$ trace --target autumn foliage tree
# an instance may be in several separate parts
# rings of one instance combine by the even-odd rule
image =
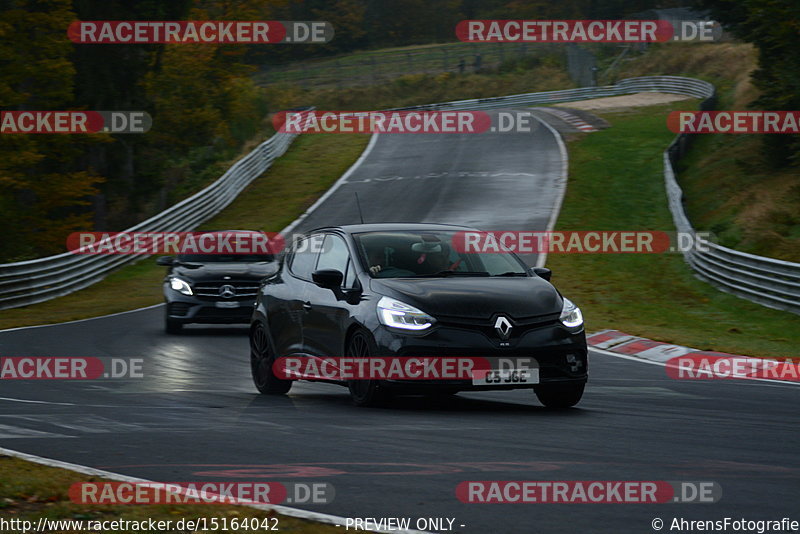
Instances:
[[[0,258],[7,261],[62,251],[66,235],[74,231],[92,229],[91,200],[103,178],[85,165],[82,156],[90,144],[103,142],[95,136],[2,134],[0,141],[0,226],[4,230],[0,242]],[[75,69],[70,59],[72,46],[64,37],[64,29],[75,17],[69,0],[18,0],[7,3],[0,20],[0,110],[60,110],[72,106]]]

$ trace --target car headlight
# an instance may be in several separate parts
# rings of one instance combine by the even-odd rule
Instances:
[[[583,319],[581,310],[571,301],[565,297],[563,297],[563,304],[561,313],[559,319],[565,326],[572,328],[577,327],[583,324]]]
[[[174,277],[170,279],[170,288],[184,295],[192,295],[193,293],[192,289],[188,282],[180,278]]]
[[[396,328],[419,331],[427,329],[431,327],[436,320],[429,315],[414,307],[397,300],[383,296],[377,304],[377,311],[380,322],[385,325]]]

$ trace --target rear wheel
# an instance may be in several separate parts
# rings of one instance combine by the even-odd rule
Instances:
[[[254,383],[260,393],[270,395],[281,395],[286,393],[290,390],[293,381],[280,379],[275,376],[272,366],[275,360],[275,355],[268,337],[266,330],[262,324],[258,323],[252,330],[250,336],[250,350],[251,372]]]
[[[377,406],[386,403],[391,397],[387,390],[381,387],[377,380],[361,379],[348,381],[348,387],[353,403],[358,406]],[[360,332],[356,332],[349,340],[346,353],[349,358],[369,358],[374,353],[371,340],[365,333]]]
[[[535,393],[539,400],[545,407],[553,409],[564,409],[574,406],[581,400],[585,387],[585,383],[564,383],[560,384],[543,384],[535,387]]]

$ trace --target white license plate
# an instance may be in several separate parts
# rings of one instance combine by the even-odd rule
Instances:
[[[238,308],[239,306],[239,302],[235,301],[217,301],[216,303],[215,301],[215,306],[219,308]]]
[[[472,381],[473,385],[503,385],[526,384],[539,384],[539,368],[531,369],[516,369],[484,370],[473,372]]]

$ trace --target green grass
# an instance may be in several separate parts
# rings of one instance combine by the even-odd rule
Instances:
[[[548,257],[548,265],[553,271],[553,281],[583,309],[589,332],[612,327],[627,333],[702,349],[765,357],[795,357],[800,339],[800,318],[790,313],[773,310],[727,294],[695,278],[680,254],[553,254]],[[674,136],[666,127],[665,118],[670,111],[690,107],[685,102],[602,115],[613,125],[609,129],[581,136],[569,142],[570,164],[569,183],[557,226],[558,230],[653,230],[674,231],[664,186],[662,153]]]
[[[679,166],[679,181],[686,199],[687,215],[696,228],[711,231],[722,245],[746,252],[800,263],[800,183],[797,169],[770,170],[760,153],[761,136],[716,134],[696,136],[692,146]]]
[[[44,466],[14,458],[0,456],[0,514],[6,520],[18,519],[32,521],[35,526],[40,517],[54,520],[99,521],[111,521],[119,519],[135,521],[146,521],[149,517],[155,521],[168,520],[176,522],[184,518],[192,520],[203,517],[220,519],[226,518],[229,524],[232,519],[259,518],[277,518],[279,531],[301,534],[323,534],[343,531],[332,526],[302,520],[241,506],[217,505],[86,505],[73,503],[69,498],[68,491],[71,484],[82,482],[103,482],[101,478],[84,475],[67,470]],[[226,532],[253,532],[252,529],[231,529]],[[143,530],[113,530],[118,533],[139,532]]]
[[[800,263],[800,186],[797,168],[771,170],[762,154],[763,135],[708,134],[695,136],[690,149],[678,167],[680,184],[684,191],[687,214],[695,229],[713,232],[722,245],[747,252]],[[689,43],[668,43],[651,47],[647,54],[622,61],[618,77],[662,74],[698,77],[715,84],[718,96],[717,110],[748,110],[759,94],[749,78],[750,72],[756,68],[757,53],[752,45],[732,42],[707,44]]]
[[[299,136],[284,156],[277,160],[269,170],[256,180],[229,206],[214,218],[203,225],[201,229],[249,229],[271,232],[278,232],[301,214],[358,158],[368,142],[369,135],[320,135]],[[63,297],[35,305],[0,311],[0,329],[39,324],[49,324],[120,312],[159,303],[163,300],[161,284],[166,269],[155,265],[153,258],[142,260],[113,273],[104,280],[88,288]]]

